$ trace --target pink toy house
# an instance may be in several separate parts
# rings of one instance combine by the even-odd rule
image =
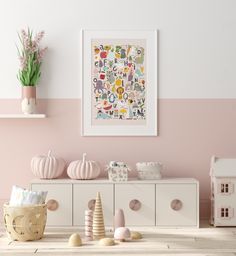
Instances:
[[[220,158],[213,156],[211,162],[211,167],[210,171],[211,181],[211,224],[215,226],[236,226],[236,159]]]

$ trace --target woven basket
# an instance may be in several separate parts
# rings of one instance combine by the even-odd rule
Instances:
[[[36,205],[22,206],[9,206],[9,204],[4,204],[4,220],[6,231],[8,235],[11,240],[24,241],[30,241],[42,239],[46,223],[47,215],[47,205],[45,204]]]

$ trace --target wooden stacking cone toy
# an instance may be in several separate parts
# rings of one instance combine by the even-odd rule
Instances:
[[[102,206],[100,193],[98,192],[96,197],[95,210],[94,208],[93,219],[93,236],[94,240],[98,240],[105,237],[105,228],[104,224],[103,211]]]

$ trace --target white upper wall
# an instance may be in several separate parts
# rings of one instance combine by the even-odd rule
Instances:
[[[19,98],[21,88],[16,77],[18,66],[17,52],[15,45],[17,41],[17,31],[28,26],[36,31],[43,29],[46,33],[43,43],[49,47],[43,66],[42,77],[38,91],[39,97],[48,98],[80,98],[79,65],[79,33],[81,28],[108,29],[159,29],[159,92],[160,98],[236,98],[236,0],[230,0],[118,0],[0,0],[0,98]]]

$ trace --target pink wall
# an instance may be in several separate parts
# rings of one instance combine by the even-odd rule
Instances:
[[[17,184],[21,186],[27,186],[33,177],[30,170],[30,161],[33,155],[45,153],[51,148],[56,155],[63,157],[67,162],[81,158],[82,152],[87,152],[89,158],[105,163],[111,160],[120,160],[128,162],[133,168],[137,161],[160,161],[165,165],[164,176],[194,177],[200,180],[201,216],[205,218],[208,214],[209,182],[209,170],[210,156],[215,155],[226,157],[236,157],[236,100],[210,99],[159,99],[159,137],[80,137],[81,118],[80,109],[80,100],[40,100],[40,111],[45,112],[49,118],[32,120],[24,119],[0,119],[0,148],[1,168],[0,201],[8,199],[12,184]],[[1,113],[15,113],[20,111],[20,102],[16,100],[0,100]]]

